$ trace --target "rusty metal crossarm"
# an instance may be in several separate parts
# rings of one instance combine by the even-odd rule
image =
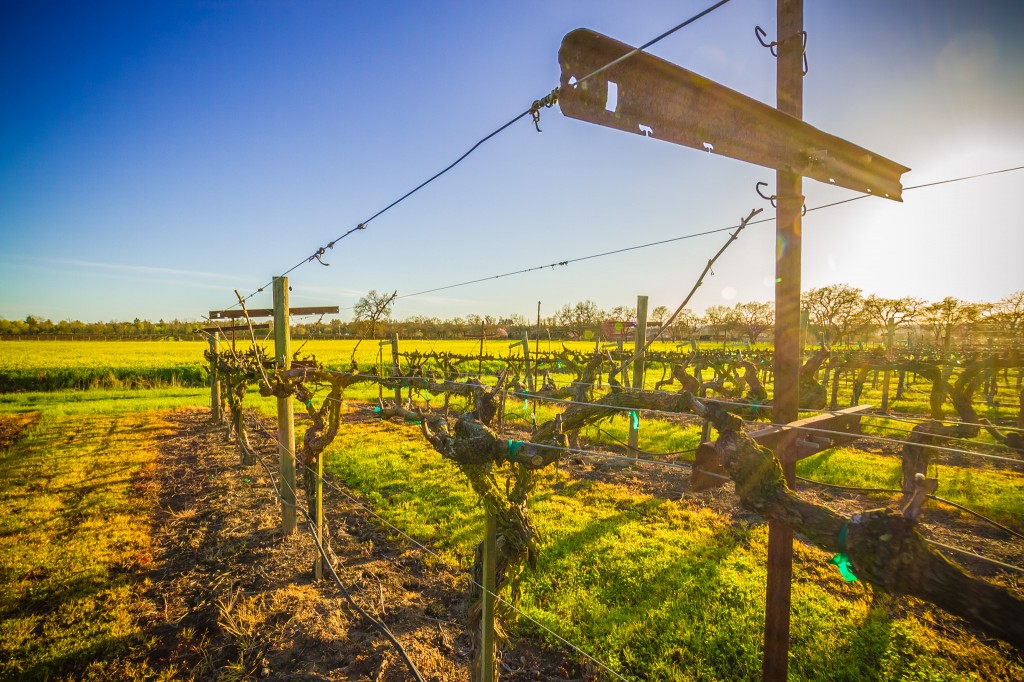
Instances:
[[[575,81],[633,50],[631,46],[587,29],[577,29],[564,37],[559,54],[561,69],[559,105],[565,116],[781,170],[785,170],[826,183],[901,201],[902,187],[899,177],[910,169],[852,143],[818,129],[761,102],[647,53],[637,53],[577,85]]]

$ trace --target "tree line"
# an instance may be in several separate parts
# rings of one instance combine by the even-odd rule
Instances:
[[[808,289],[802,296],[801,305],[809,342],[829,346],[878,341],[890,346],[896,342],[944,349],[974,343],[1020,346],[1024,341],[1024,289],[995,302],[969,302],[951,296],[932,302],[913,297],[891,298],[863,294],[862,290],[843,283]],[[632,338],[637,316],[635,307],[619,305],[605,311],[590,300],[564,305],[553,314],[533,322],[518,314],[503,317],[472,315],[443,319],[421,315],[392,321],[390,309],[395,296],[371,291],[355,305],[352,330],[336,320],[334,324],[350,333],[372,338],[394,331],[406,338],[518,338],[523,331],[553,338],[581,340]],[[772,339],[775,320],[773,302],[751,302],[709,306],[701,316],[686,308],[672,321],[672,312],[667,306],[657,306],[648,314],[648,328],[659,331],[671,320],[661,337],[668,340],[763,341]]]
[[[877,342],[949,349],[973,343],[1018,346],[1024,344],[1024,289],[995,302],[974,303],[951,297],[932,302],[912,297],[888,298],[864,294],[861,290],[842,283],[807,290],[801,297],[809,344],[838,345]],[[518,314],[500,316],[470,314],[449,319],[418,315],[399,320],[391,318],[395,293],[369,292],[354,305],[352,320],[293,320],[292,333],[295,338],[380,338],[394,332],[408,339],[520,338],[523,332],[553,339],[588,340],[632,339],[636,318],[636,307],[619,305],[603,311],[591,299],[566,305],[537,321]],[[677,341],[771,341],[774,324],[774,304],[754,301],[708,307],[701,316],[686,308],[662,333],[662,338]],[[86,322],[66,320],[56,322],[29,314],[24,320],[0,320],[0,336],[21,336],[93,338],[190,338],[209,323],[177,320],[154,322],[137,318],[130,322]],[[648,329],[658,331],[668,323],[672,310],[660,305],[648,313]]]

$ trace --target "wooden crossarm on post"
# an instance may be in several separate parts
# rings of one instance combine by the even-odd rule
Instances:
[[[235,325],[215,327],[207,327],[195,330],[195,333],[205,333],[212,334],[218,332],[227,332],[257,330],[268,330],[270,327],[269,323],[253,325],[251,327],[247,325]]]
[[[305,307],[289,308],[289,316],[314,315],[335,314],[339,313],[339,306],[318,306],[314,307]],[[239,319],[247,317],[243,310],[233,309],[231,310],[209,311],[209,319]],[[274,316],[274,309],[248,309],[248,318],[268,318]]]
[[[851,442],[860,437],[860,419],[863,414],[873,409],[873,405],[857,405],[831,413],[823,413],[795,421],[782,426],[774,426],[752,432],[748,435],[759,444],[772,450],[778,459],[784,464],[806,458],[827,447],[834,447]],[[816,435],[808,429],[816,429],[833,432],[843,432],[850,435],[838,435],[831,433]]]
[[[858,405],[831,413],[821,414],[791,422],[785,425],[768,427],[748,434],[759,445],[770,448],[782,464],[794,463],[826,448],[842,445],[853,441],[860,437],[860,421],[863,414],[874,408],[870,405]],[[700,444],[696,451],[693,474],[691,478],[691,490],[698,491],[718,487],[728,482],[725,478],[726,472],[721,462],[721,455],[717,450],[713,441]],[[816,429],[847,434],[827,433],[817,435],[806,429]]]

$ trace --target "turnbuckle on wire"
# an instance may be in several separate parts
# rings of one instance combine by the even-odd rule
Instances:
[[[531,106],[529,112],[532,116],[533,122],[538,133],[542,132],[539,126],[540,118],[540,112],[541,108],[550,108],[558,102],[558,93],[559,89],[555,87],[548,95],[541,99],[535,100]]]

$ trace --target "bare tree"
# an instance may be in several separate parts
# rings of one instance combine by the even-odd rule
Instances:
[[[702,325],[702,319],[689,309],[684,309],[677,317],[672,326],[673,330],[686,339],[693,339]]]
[[[934,342],[942,347],[943,352],[948,352],[951,347],[954,331],[968,327],[977,320],[982,310],[981,306],[974,304],[949,296],[938,302],[931,303],[924,308],[923,319],[931,332]]]
[[[377,327],[380,322],[389,320],[395,299],[397,295],[397,291],[388,294],[380,293],[372,289],[367,295],[359,299],[354,307],[354,321],[361,324],[364,330],[369,330],[370,340],[375,340]]]
[[[747,335],[751,343],[756,343],[759,338],[774,327],[775,317],[774,306],[768,302],[747,302],[734,305],[733,314],[736,329]]]
[[[654,308],[649,315],[649,323],[657,327],[654,333],[658,333],[662,328],[666,320],[670,317],[671,313],[667,306],[662,305]],[[668,334],[662,334],[663,339],[668,339]],[[649,333],[647,338],[652,338],[651,332]]]
[[[636,319],[636,309],[633,307],[622,305],[617,305],[607,312],[608,317],[614,321],[623,323],[627,323]]]
[[[588,301],[579,302],[573,306],[566,304],[557,314],[559,324],[569,328],[579,339],[583,339],[587,331],[592,329],[599,324],[601,312],[594,301]]]
[[[709,307],[705,310],[704,321],[707,326],[713,335],[722,335],[727,342],[729,335],[735,324],[735,313],[733,309],[723,305],[715,305]]]
[[[862,325],[864,321],[862,305],[863,301],[861,290],[846,284],[835,284],[808,290],[802,296],[802,307],[808,313],[810,324],[817,327],[820,341],[825,345],[840,342],[850,333]]]
[[[905,297],[897,299],[879,297],[875,295],[871,295],[864,301],[863,308],[864,313],[871,322],[878,326],[886,337],[886,349],[891,351],[892,337],[898,327],[910,324],[921,315],[926,303],[923,300],[911,297]]]
[[[995,303],[988,318],[994,324],[995,328],[1006,341],[1015,346],[1024,340],[1024,290],[1020,290]]]

